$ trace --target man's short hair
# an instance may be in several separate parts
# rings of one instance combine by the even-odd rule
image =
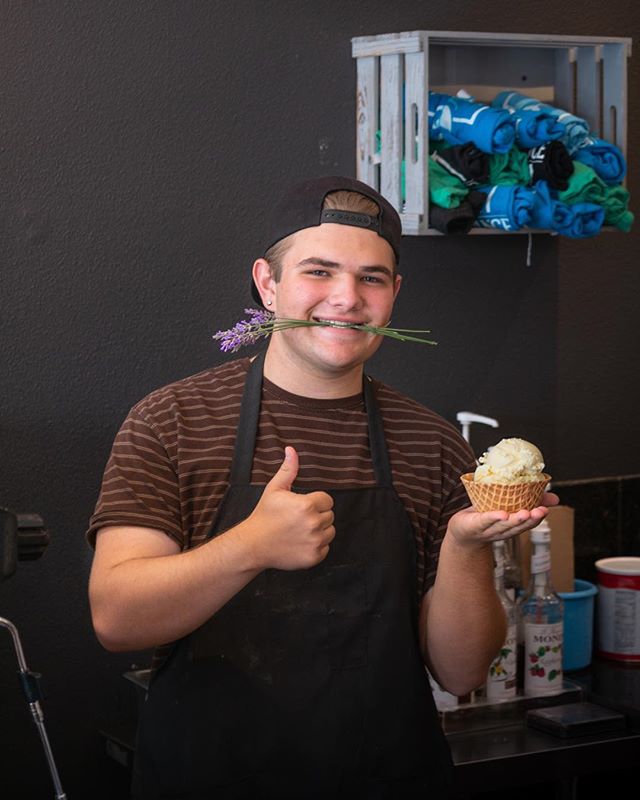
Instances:
[[[379,206],[374,201],[360,193],[342,190],[327,194],[323,202],[323,209],[332,209],[373,216],[379,214]],[[283,257],[291,245],[291,234],[280,240],[267,250],[264,257],[269,264],[276,283],[280,280]]]
[[[327,223],[344,224],[374,231],[389,243],[398,263],[401,234],[401,222],[398,213],[384,197],[366,184],[351,178],[337,176],[312,179],[296,185],[273,207],[268,243],[263,255],[270,265],[276,282],[280,279],[282,260],[290,245],[289,237],[297,231]],[[257,287],[252,282],[252,296],[257,303],[263,305]]]

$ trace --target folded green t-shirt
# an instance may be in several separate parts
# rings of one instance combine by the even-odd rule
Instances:
[[[634,221],[634,214],[628,209],[629,197],[629,193],[622,185],[613,185],[606,188],[605,198],[603,203],[605,210],[605,224],[614,226],[625,232],[629,232]]]
[[[568,189],[558,192],[558,199],[565,204],[570,205],[581,202],[593,203],[599,205],[604,205],[607,186],[595,172],[592,168],[578,161],[574,160],[574,171],[568,180]]]
[[[429,176],[429,191],[430,201],[436,205],[445,208],[457,208],[468,194],[469,190],[461,180],[451,174],[438,163],[429,158],[428,162]]]
[[[530,176],[527,153],[518,149],[517,147],[513,147],[508,152],[492,154],[489,158],[489,181],[491,185],[512,185],[517,184],[527,186],[530,182]]]

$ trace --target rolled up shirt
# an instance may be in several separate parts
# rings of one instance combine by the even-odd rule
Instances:
[[[526,108],[513,111],[513,118],[515,122],[515,130],[516,144],[524,150],[544,144],[550,141],[560,139],[564,133],[564,127],[558,123],[554,115],[543,109]]]
[[[601,206],[591,203],[577,203],[568,207],[572,213],[573,217],[570,225],[557,229],[560,234],[573,238],[586,238],[598,234],[605,220],[605,209]]]
[[[589,203],[579,203],[569,206],[554,198],[553,193],[546,181],[539,181],[533,186],[534,200],[529,227],[531,228],[552,230],[571,238],[584,238],[595,235],[600,231],[604,220],[604,207]]]
[[[584,144],[577,149],[573,155],[576,160],[592,168],[601,179],[608,185],[613,185],[621,183],[627,172],[626,161],[622,152],[617,146],[597,137],[587,137]]]
[[[607,186],[598,176],[593,169],[578,161],[574,161],[574,171],[568,180],[568,187],[558,192],[558,199],[563,202],[569,205],[579,202],[593,203],[599,205],[604,205],[605,198],[607,190]]]
[[[472,228],[480,210],[484,204],[486,197],[484,193],[472,190],[458,207],[446,209],[431,203],[430,208],[430,226],[447,235],[455,235],[466,234]]]
[[[461,180],[447,170],[431,156],[428,160],[429,194],[430,202],[438,206],[445,208],[456,208],[467,196],[470,190]]]
[[[453,176],[460,180],[466,186],[471,188],[481,184],[486,184],[489,180],[489,155],[482,151],[471,142],[461,145],[457,145],[448,147],[436,146],[431,154],[432,159]]]
[[[460,145],[471,141],[482,151],[487,153],[506,152],[511,148],[515,140],[515,124],[508,111],[495,108],[463,98],[440,93],[429,92],[429,136],[433,139],[447,142],[452,145]]]
[[[564,143],[571,155],[584,143],[590,132],[589,125],[585,120],[566,111],[541,102],[535,98],[512,91],[503,91],[496,96],[492,102],[492,107],[496,109],[511,109],[514,113],[527,110],[550,115],[563,130],[562,134],[558,139]]]
[[[534,192],[527,187],[516,185],[498,185],[492,186],[480,187],[480,191],[485,192],[487,197],[475,223],[477,227],[495,228],[507,231],[516,231],[529,225],[532,211],[535,201]]]
[[[559,141],[552,141],[529,149],[526,155],[530,177],[528,182],[533,185],[542,180],[547,182],[552,189],[563,190],[568,188],[570,176],[574,173],[574,163],[565,145]]]
[[[629,232],[634,222],[634,214],[628,209],[629,197],[629,192],[622,186],[607,187],[604,200],[605,220],[605,224],[613,226],[624,232]]]
[[[530,183],[530,172],[526,153],[520,150],[516,147],[512,147],[507,153],[494,154],[489,157],[489,185],[507,185],[518,184],[526,186]]]
[[[533,185],[534,199],[534,203],[531,212],[530,227],[538,229],[552,230],[556,230],[558,225],[563,226],[569,222],[572,215],[569,207],[552,196],[549,185],[546,181],[540,180]]]

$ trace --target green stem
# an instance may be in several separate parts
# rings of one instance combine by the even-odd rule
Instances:
[[[438,344],[435,341],[429,340],[416,336],[407,334],[430,333],[430,330],[399,329],[383,327],[371,326],[364,324],[353,324],[352,328],[356,330],[360,330],[371,333],[375,335],[381,335],[401,341],[409,341],[434,345]],[[264,331],[264,335],[274,332],[299,327],[345,327],[343,326],[333,325],[329,322],[320,322],[312,320],[275,319],[271,326],[270,331]]]

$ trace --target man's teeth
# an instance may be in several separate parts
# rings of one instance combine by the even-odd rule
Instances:
[[[363,323],[351,322],[347,322],[334,320],[330,320],[318,318],[317,321],[330,326],[349,328],[357,327]]]

